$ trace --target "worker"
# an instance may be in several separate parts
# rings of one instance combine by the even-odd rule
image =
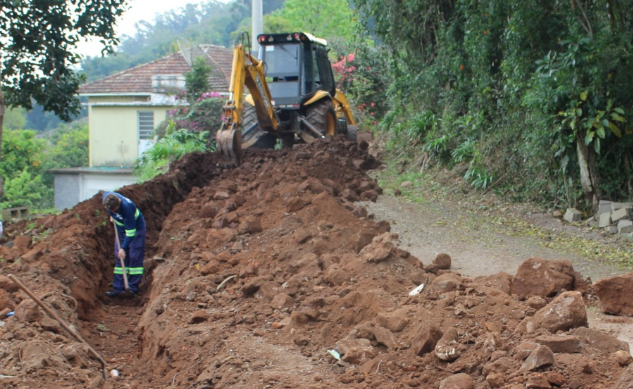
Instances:
[[[111,219],[115,225],[117,238],[115,241],[115,262],[113,286],[113,290],[106,292],[106,296],[113,298],[118,296],[125,291],[125,285],[123,277],[123,269],[121,260],[125,266],[129,290],[137,296],[144,269],[143,265],[146,233],[146,226],[144,218],[142,214],[135,204],[129,199],[116,192],[105,192],[102,197],[103,205],[107,209]]]

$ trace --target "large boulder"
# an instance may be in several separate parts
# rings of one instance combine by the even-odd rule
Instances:
[[[526,317],[516,329],[522,333],[533,333],[539,329],[545,329],[554,334],[558,331],[565,331],[579,327],[587,327],[588,323],[584,301],[580,292],[570,291],[572,292],[564,292],[543,308],[538,311],[531,317]]]
[[[595,291],[600,301],[602,312],[610,314],[626,316],[633,316],[633,300],[630,295],[630,291],[633,290],[633,271],[623,275],[607,278],[597,281],[594,285]]]
[[[554,352],[546,346],[538,345],[527,358],[522,365],[520,369],[523,371],[532,371],[553,365],[555,361]]]
[[[430,286],[429,293],[433,292],[439,294],[446,293],[457,290],[461,289],[463,287],[462,278],[458,274],[452,273],[446,273],[439,276],[432,281]]]
[[[522,263],[518,269],[516,274],[512,281],[512,293],[523,299],[533,296],[552,297],[563,291],[567,291],[574,290],[574,285],[576,276],[571,262],[567,260],[547,260],[534,257],[528,259]]]
[[[373,238],[372,243],[366,246],[360,251],[360,255],[364,261],[372,263],[378,263],[389,259],[395,255],[396,249],[393,243],[391,234],[387,232]]]
[[[417,335],[413,337],[411,350],[412,348],[414,355],[420,356],[432,352],[443,335],[441,329],[431,322],[423,322],[417,330]]]

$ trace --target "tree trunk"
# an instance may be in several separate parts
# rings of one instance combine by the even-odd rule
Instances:
[[[579,133],[576,140],[578,162],[580,170],[580,178],[585,197],[595,210],[596,209],[599,201],[599,188],[600,180],[597,168],[597,156],[594,149],[585,145],[583,136]]]
[[[6,108],[5,106],[4,95],[3,91],[2,90],[0,86],[0,162],[2,159],[2,143],[3,125]],[[4,180],[0,173],[0,197],[1,199],[4,193]]]

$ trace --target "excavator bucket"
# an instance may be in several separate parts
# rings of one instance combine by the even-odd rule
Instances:
[[[234,165],[236,166],[240,164],[241,160],[241,131],[235,128],[234,122],[229,127],[225,129],[224,126],[216,133],[216,146],[226,164]]]

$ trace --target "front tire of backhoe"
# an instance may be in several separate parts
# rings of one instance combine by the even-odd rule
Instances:
[[[335,111],[331,100],[327,99],[324,99],[315,103],[308,108],[306,114],[306,120],[324,136],[333,136],[336,134],[337,126],[337,120]],[[307,129],[301,132],[301,138],[307,143],[311,143],[320,138]]]
[[[242,110],[242,148],[274,149],[276,142],[276,138],[270,134],[262,130],[258,123],[255,107],[248,104],[244,104]]]

